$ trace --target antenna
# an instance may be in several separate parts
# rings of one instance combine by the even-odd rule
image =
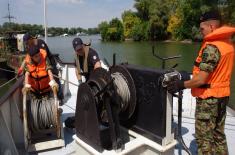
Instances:
[[[10,9],[10,4],[8,0],[8,15],[2,18],[7,18],[9,21],[10,24],[11,20],[12,19],[17,19],[13,16],[11,16]]]
[[[44,0],[44,38],[45,38],[44,40],[47,44],[47,0]]]

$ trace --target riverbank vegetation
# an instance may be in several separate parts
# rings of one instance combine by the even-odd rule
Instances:
[[[205,12],[210,10],[215,9],[219,10],[222,16],[223,22],[231,24],[235,24],[235,1],[233,0],[172,0],[135,0],[134,9],[135,7],[136,11],[129,10],[122,12],[122,22],[115,18],[115,21],[123,24],[112,24],[114,19],[108,23],[107,21],[103,22],[98,26],[103,40],[110,40],[108,41],[116,40],[131,39],[136,41],[145,40],[164,40],[168,39],[173,40],[182,40],[189,39],[195,41],[202,39],[199,32],[199,23],[200,15]],[[124,37],[109,37],[112,36],[116,36],[122,36]]]
[[[6,32],[13,31],[18,31],[27,32],[33,35],[34,36],[41,35],[41,37],[44,33],[44,28],[42,25],[38,25],[34,24],[33,25],[29,24],[25,24],[11,23],[7,22],[2,25],[0,25],[0,34],[2,34]],[[64,34],[73,35],[77,35],[75,34],[82,35],[86,35],[99,34],[99,32],[98,28],[90,28],[86,29],[78,27],[79,28],[68,28],[54,27],[50,27],[49,26],[48,31],[49,36],[60,36]]]
[[[48,29],[48,36],[85,35],[97,34],[100,33],[103,41],[116,41],[131,40],[138,41],[145,40],[149,40],[186,41],[184,42],[198,41],[202,39],[199,30],[199,19],[201,14],[207,11],[212,9],[216,9],[220,11],[224,23],[231,24],[235,24],[235,0],[135,0],[134,5],[135,11],[131,10],[127,10],[122,13],[122,19],[114,18],[110,21],[104,21],[99,24],[98,28],[94,28],[84,29],[79,27],[77,28],[72,28],[50,27]],[[7,22],[0,26],[0,34],[4,32],[11,31],[21,31],[28,32],[35,36],[40,35],[41,37],[44,33],[44,29],[42,25],[38,25],[10,23]]]

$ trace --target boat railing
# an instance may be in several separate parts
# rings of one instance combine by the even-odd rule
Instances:
[[[3,96],[0,99],[0,131],[1,135],[0,142],[0,154],[4,154],[8,153],[16,155],[24,154],[25,153],[24,146],[23,125],[22,114],[23,99],[22,90],[24,78],[24,76],[21,76],[21,77],[17,79],[15,83],[11,86],[9,90],[5,92]],[[63,87],[64,96],[67,97],[70,95],[69,84],[72,82],[69,82],[69,68],[73,68],[72,64],[68,64],[64,63],[63,70],[63,77],[61,76],[59,77],[63,78]]]
[[[69,66],[75,66],[75,63],[73,62],[66,62],[62,60],[61,59],[59,56],[59,54],[53,54],[53,56],[58,63],[62,66],[68,65]]]
[[[24,141],[23,134],[22,118],[21,114],[23,113],[20,111],[22,104],[22,95],[21,90],[23,82],[24,77],[20,77],[13,85],[0,99],[0,131],[1,135],[0,142],[0,154],[4,154],[8,153],[16,155],[20,154],[21,153],[17,150],[23,145]]]
[[[10,154],[18,155],[23,153],[24,155],[24,146],[23,125],[22,114],[23,114],[22,110],[23,102],[22,88],[23,86],[24,76],[21,76],[21,77],[17,79],[15,83],[11,86],[9,90],[5,92],[3,96],[0,99],[0,131],[1,135],[0,142],[0,154],[5,154],[10,152]],[[75,67],[71,64],[73,63],[67,63],[63,62],[63,66],[61,72],[59,76],[63,81],[62,86],[65,98],[66,96],[67,98],[70,94],[69,85],[71,82],[69,82],[69,68],[73,68]]]
[[[69,81],[69,68],[73,68],[75,67],[75,63],[73,62],[66,62],[62,60],[59,56],[59,54],[53,54],[53,56],[58,64],[60,65],[58,66],[62,66],[59,69],[59,78],[63,85],[63,91],[64,97],[66,97],[70,95],[71,94],[69,90],[69,84],[73,84],[74,85],[73,83]],[[64,72],[63,74],[61,73]],[[63,77],[61,76],[64,75]]]

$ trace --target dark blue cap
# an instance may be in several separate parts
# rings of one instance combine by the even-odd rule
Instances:
[[[29,33],[25,33],[27,34],[24,34],[23,38],[23,42],[27,42],[28,40],[32,38],[32,37]]]
[[[203,22],[211,20],[221,20],[221,18],[220,13],[216,10],[210,10],[212,11],[205,12],[205,13],[201,15],[200,20],[200,22]]]
[[[38,46],[31,46],[29,49],[29,54],[31,57],[40,52],[40,48],[39,50]]]
[[[79,38],[74,38],[73,42],[72,42],[74,50],[76,51],[81,48],[82,48],[83,42],[81,39],[82,38],[77,37]]]

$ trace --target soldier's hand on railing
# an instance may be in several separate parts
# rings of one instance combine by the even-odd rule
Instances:
[[[53,91],[55,90],[57,93],[59,89],[59,87],[55,80],[51,80],[49,83],[49,84]]]
[[[29,91],[31,90],[31,85],[29,84],[25,84],[23,88],[22,89],[22,93],[25,94]]]

